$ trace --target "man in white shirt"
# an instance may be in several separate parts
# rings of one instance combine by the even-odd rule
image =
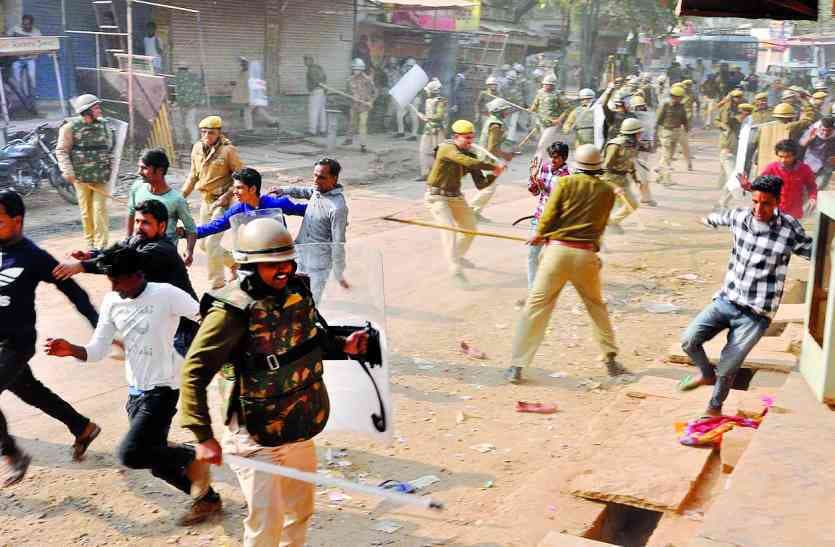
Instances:
[[[155,23],[152,21],[147,23],[147,35],[143,37],[144,54],[149,57],[153,57],[152,64],[155,72],[159,74],[162,70],[162,59],[163,49],[162,44],[159,38],[156,34],[157,29]]]
[[[194,449],[184,445],[169,445],[167,437],[177,406],[182,358],[173,348],[172,340],[181,317],[199,320],[199,305],[192,296],[171,284],[147,282],[141,270],[140,257],[135,249],[118,243],[103,252],[99,266],[106,271],[113,290],[104,297],[98,323],[92,338],[86,346],[74,345],[63,339],[47,339],[45,349],[47,354],[62,357],[74,357],[80,361],[95,362],[106,358],[115,335],[119,334],[124,341],[126,377],[129,389],[128,411],[130,427],[117,452],[120,462],[131,469],[150,469],[152,474],[191,496],[194,500],[190,510],[178,520],[180,525],[189,526],[203,521],[223,508],[220,497],[211,487],[208,464],[195,461]]]
[[[12,64],[12,71],[13,77],[18,86],[19,90],[34,99],[36,86],[36,65],[37,55],[19,56]],[[34,19],[32,15],[24,14],[21,19],[21,24],[13,27],[9,33],[10,37],[26,37],[41,36],[42,34],[38,28],[34,26]],[[27,73],[26,76],[28,80],[24,82],[24,69]]]

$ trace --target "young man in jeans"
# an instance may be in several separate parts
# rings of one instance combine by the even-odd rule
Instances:
[[[93,337],[86,346],[77,346],[63,339],[47,339],[45,349],[47,354],[62,357],[70,357],[89,362],[99,361],[105,357],[116,333],[124,340],[126,357],[125,368],[129,392],[127,407],[131,427],[118,449],[119,460],[125,466],[134,469],[150,469],[152,474],[191,496],[194,500],[189,512],[179,519],[179,524],[186,526],[204,521],[209,515],[219,512],[222,506],[220,498],[210,485],[208,463],[195,461],[195,450],[184,445],[169,444],[167,438],[172,420],[177,410],[182,359],[174,350],[172,342],[180,317],[199,319],[199,305],[191,295],[171,284],[147,282],[140,268],[141,256],[137,249],[118,243],[105,251],[99,260],[111,283],[112,289],[103,300],[100,318]]]
[[[101,431],[98,425],[79,413],[69,404],[35,378],[28,362],[35,353],[36,331],[35,293],[39,282],[53,283],[73,304],[92,326],[96,326],[98,315],[86,293],[73,280],[57,280],[51,272],[58,263],[50,254],[38,247],[23,235],[25,207],[20,195],[10,190],[2,190],[0,194],[0,392],[9,391],[26,403],[37,408],[65,424],[75,438],[72,450],[72,459],[78,461],[82,459],[89,445]],[[31,459],[17,444],[9,432],[4,415],[0,411],[0,487],[9,486],[23,479]]]
[[[780,178],[773,176],[760,176],[751,184],[753,206],[710,215],[702,221],[710,227],[729,226],[734,244],[723,285],[712,301],[689,325],[682,338],[682,347],[701,372],[697,378],[687,377],[678,386],[683,392],[704,385],[713,386],[713,393],[706,412],[708,416],[721,416],[723,403],[733,384],[735,376],[748,354],[766,331],[781,301],[786,273],[791,255],[796,254],[807,259],[811,258],[812,240],[797,220],[779,210],[782,182]],[[703,345],[727,328],[728,339],[715,368],[709,361]]]

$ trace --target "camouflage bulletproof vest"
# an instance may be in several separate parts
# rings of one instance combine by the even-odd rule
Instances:
[[[112,138],[105,119],[100,119],[89,124],[85,123],[81,117],[76,117],[68,121],[72,134],[73,144],[70,156],[75,175],[78,180],[84,182],[97,182],[104,183],[109,181],[111,173],[111,160]]]
[[[427,118],[424,127],[424,134],[433,134],[443,129],[446,103],[446,99],[443,97],[431,97],[426,99],[425,104],[425,114]]]
[[[238,359],[222,367],[219,382],[224,408],[224,415],[228,422],[232,411],[237,410],[239,420],[260,445],[275,446],[311,439],[323,430],[329,417],[330,407],[328,395],[323,379],[323,360],[322,337],[326,335],[316,326],[317,314],[311,292],[298,279],[290,283],[284,296],[271,296],[256,300],[244,291],[238,281],[212,293],[211,297],[246,314],[248,322],[248,333]]]
[[[575,127],[577,138],[584,144],[594,143],[594,111],[591,106],[587,107],[579,106],[581,107],[577,107]]]
[[[540,90],[539,95],[539,108],[537,109],[542,125],[549,128],[553,123],[552,119],[557,117],[561,114],[562,108],[562,104],[557,94],[552,92],[547,92]]]

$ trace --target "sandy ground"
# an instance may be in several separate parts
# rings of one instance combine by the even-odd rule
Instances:
[[[347,435],[318,437],[320,468],[332,474],[374,484],[387,479],[407,481],[431,474],[441,480],[422,491],[445,503],[446,511],[435,513],[403,508],[355,494],[340,499],[339,493],[319,488],[309,545],[535,545],[549,530],[558,528],[563,507],[554,493],[564,470],[580,453],[586,423],[623,387],[607,381],[589,332],[589,319],[574,290],[568,287],[560,297],[545,341],[521,386],[505,385],[500,374],[508,364],[513,327],[519,314],[513,302],[525,296],[526,247],[518,242],[478,238],[468,256],[478,267],[467,272],[470,288],[457,288],[448,277],[435,230],[386,222],[380,217],[397,212],[400,217],[429,219],[421,201],[422,183],[412,182],[416,143],[396,146],[377,139],[379,153],[362,156],[354,151],[339,150],[335,156],[346,159],[345,179],[351,206],[350,242],[382,252],[395,410],[395,441],[389,447]],[[63,426],[6,393],[0,399],[14,434],[35,458],[26,481],[0,492],[0,545],[240,545],[245,508],[233,474],[225,467],[214,473],[226,507],[223,517],[189,529],[176,526],[175,519],[188,506],[186,498],[146,472],[121,469],[113,453],[127,426],[124,404],[127,395],[120,361],[87,365],[38,355],[31,361],[36,375],[104,428],[82,464],[72,462],[69,455],[70,436]],[[676,377],[682,370],[663,363],[664,352],[721,283],[729,246],[728,233],[706,229],[697,222],[717,197],[716,135],[695,132],[695,173],[677,172],[675,187],[654,189],[660,207],[643,209],[625,223],[626,235],[608,237],[603,260],[604,291],[616,329],[624,365],[641,374]],[[30,201],[28,233],[57,256],[82,245],[74,208],[59,202],[56,194],[44,193]],[[526,229],[508,227],[513,220],[531,213],[536,203],[525,191],[526,159],[517,159],[485,214],[493,221],[482,228],[525,236]],[[90,329],[53,287],[39,288],[39,336],[60,335],[83,343]],[[561,411],[552,415],[519,414],[513,410],[516,400],[556,403]],[[316,151],[287,161],[286,175],[306,175]],[[104,279],[88,276],[78,279],[98,303],[107,289]],[[199,253],[190,274],[199,293],[205,289],[205,258]],[[485,361],[467,358],[457,347],[463,339],[487,353]],[[676,311],[660,314],[646,310],[654,303],[674,303]],[[120,237],[124,221],[114,206],[113,239]],[[188,442],[190,434],[174,425],[170,439]],[[282,166],[273,162],[265,170]]]

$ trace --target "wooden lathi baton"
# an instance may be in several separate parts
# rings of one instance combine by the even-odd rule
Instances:
[[[389,501],[421,507],[425,509],[440,510],[444,509],[442,503],[427,496],[420,496],[410,495],[373,486],[354,482],[322,474],[303,471],[295,468],[269,463],[263,461],[232,455],[223,455],[223,461],[228,465],[247,468],[257,471],[318,485],[341,488],[345,490],[358,492],[363,494],[380,497]]]
[[[349,98],[354,101],[361,103],[373,108],[373,104],[369,102],[356,98],[349,94],[330,87],[320,83],[319,86],[326,90],[339,95]]]
[[[99,194],[105,197],[126,205],[128,204],[128,200],[114,196],[97,187],[95,184],[84,182],[78,181],[76,183],[87,187],[94,192]]]
[[[496,233],[471,230],[449,226],[421,221],[395,218],[392,216],[387,216],[382,218],[384,220],[413,225],[439,229],[475,236],[489,237],[508,240],[527,242],[529,239],[522,237]]]

